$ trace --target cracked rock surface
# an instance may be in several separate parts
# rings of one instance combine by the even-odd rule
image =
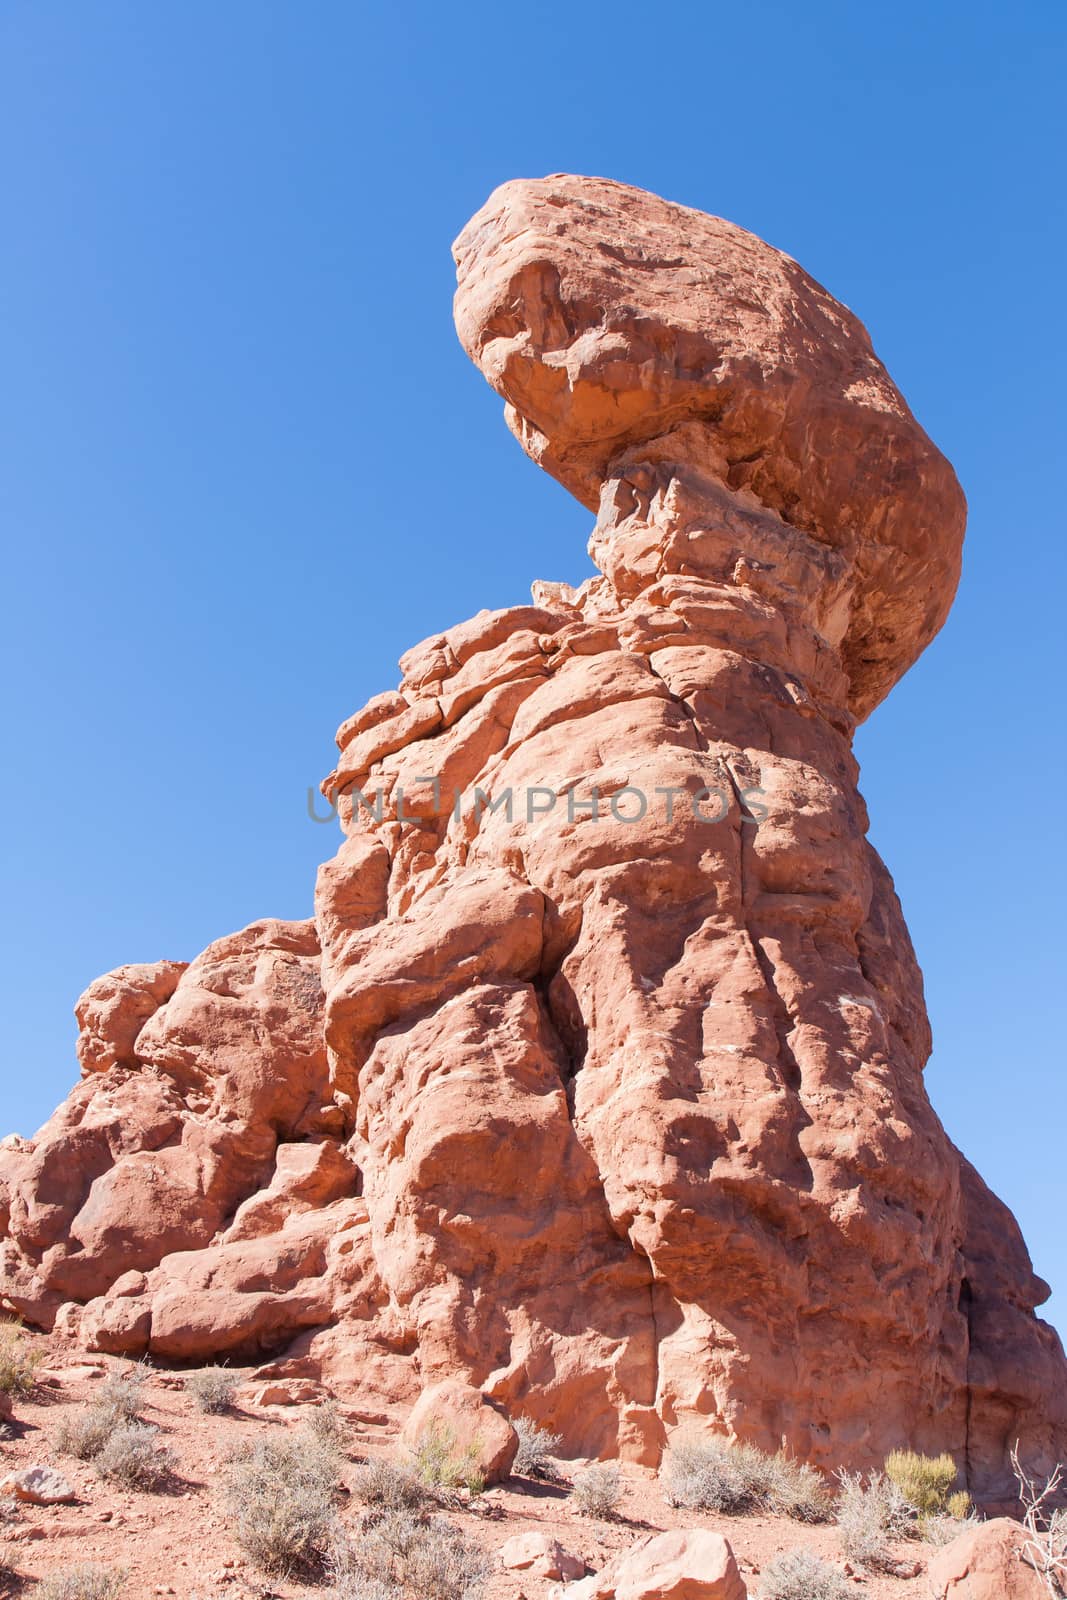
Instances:
[[[95,982],[79,1002],[81,1083],[35,1140],[0,1145],[0,1293],[23,1316],[101,1350],[177,1360],[262,1356],[270,1374],[324,1378],[370,1414],[401,1415],[425,1386],[457,1378],[562,1435],[569,1453],[656,1462],[675,1427],[711,1427],[828,1467],[869,1468],[897,1445],[953,1452],[976,1499],[1011,1499],[1007,1450],[1017,1437],[1035,1470],[1067,1454],[1067,1369],[1056,1333],[1033,1314],[1045,1296],[1013,1219],[949,1142],[922,1085],[930,1041],[919,972],[889,874],[868,841],[850,736],[944,622],[956,586],[966,508],[954,474],[911,415],[857,320],[787,257],[732,225],[605,180],[559,176],[503,185],[457,240],[456,326],[527,452],[597,513],[589,547],[601,573],[578,589],[535,582],[532,604],[480,614],[407,652],[401,683],[345,722],[324,794],[337,806],[346,841],[319,873],[313,923],[260,922],[213,945],[192,963],[126,967]]]

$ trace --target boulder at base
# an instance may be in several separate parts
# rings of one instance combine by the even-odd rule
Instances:
[[[936,1600],[1048,1600],[1049,1591],[1026,1557],[1025,1550],[1029,1536],[1020,1524],[1008,1518],[999,1518],[970,1529],[940,1551],[929,1563],[927,1575],[930,1594]]]
[[[510,1422],[496,1410],[479,1390],[458,1380],[446,1380],[423,1391],[404,1425],[402,1440],[412,1450],[417,1450],[422,1442],[432,1437],[464,1471],[480,1475],[486,1484],[500,1482],[509,1475],[518,1449],[518,1437]]]
[[[617,1557],[600,1572],[566,1588],[567,1600],[747,1600],[747,1590],[728,1542],[720,1535],[704,1529],[678,1529],[648,1538]]]

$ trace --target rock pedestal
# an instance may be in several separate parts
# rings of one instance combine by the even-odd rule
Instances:
[[[526,451],[597,513],[589,547],[601,574],[578,589],[537,582],[531,604],[479,615],[408,652],[401,682],[347,721],[326,790],[347,837],[318,877],[314,924],[261,923],[217,943],[190,965],[120,968],[81,1000],[83,1081],[36,1140],[0,1150],[3,1294],[29,1320],[71,1328],[94,1348],[184,1360],[263,1351],[277,1376],[323,1377],[371,1409],[400,1412],[428,1385],[457,1378],[559,1433],[568,1452],[656,1461],[674,1427],[708,1427],[830,1467],[871,1467],[896,1445],[953,1453],[976,1499],[1011,1496],[1006,1447],[1017,1439],[1035,1472],[1067,1453],[1067,1370],[1056,1334],[1033,1314],[1046,1295],[1011,1217],[952,1146],[927,1100],[921,1074],[930,1046],[920,975],[889,875],[869,843],[850,737],[944,622],[958,576],[965,503],[951,470],[912,417],[858,322],[788,258],[729,224],[604,180],[556,177],[502,187],[457,240],[457,328]]]

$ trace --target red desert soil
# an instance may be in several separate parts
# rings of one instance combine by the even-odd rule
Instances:
[[[170,1493],[125,1492],[99,1480],[91,1465],[61,1455],[54,1444],[60,1422],[76,1407],[91,1401],[108,1369],[126,1370],[132,1363],[64,1351],[52,1354],[38,1371],[35,1391],[15,1404],[16,1426],[0,1444],[0,1476],[34,1463],[57,1466],[78,1492],[77,1503],[52,1508],[24,1505],[8,1536],[5,1560],[16,1576],[0,1594],[32,1593],[33,1581],[87,1562],[125,1569],[129,1577],[121,1593],[130,1600],[165,1595],[181,1600],[257,1600],[322,1595],[327,1587],[265,1576],[246,1558],[231,1532],[214,1491],[217,1475],[228,1454],[244,1443],[299,1425],[313,1409],[311,1404],[265,1407],[239,1405],[229,1414],[214,1417],[197,1411],[184,1391],[181,1373],[152,1370],[146,1382],[144,1415],[179,1459],[178,1477]],[[514,1479],[446,1513],[469,1540],[494,1553],[513,1535],[534,1530],[549,1534],[594,1570],[645,1534],[681,1527],[705,1527],[722,1533],[730,1542],[754,1600],[759,1594],[758,1571],[774,1554],[800,1546],[843,1566],[834,1526],[807,1527],[779,1518],[705,1515],[669,1508],[653,1473],[636,1467],[624,1469],[624,1495],[618,1520],[599,1523],[581,1515],[569,1503],[570,1482],[578,1463],[564,1461],[558,1485]],[[347,1526],[357,1527],[361,1511],[357,1490],[360,1462],[372,1456],[394,1456],[400,1450],[389,1431],[362,1423],[341,1407],[347,1465],[340,1517]],[[559,1586],[529,1573],[507,1573],[497,1565],[487,1589],[487,1600],[538,1600]],[[877,1600],[907,1596],[926,1600],[922,1581],[855,1576],[855,1594]],[[899,1549],[902,1561],[924,1560],[927,1547],[911,1543]],[[251,1379],[254,1373],[234,1370],[238,1379]]]

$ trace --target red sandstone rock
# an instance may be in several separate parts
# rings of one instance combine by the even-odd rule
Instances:
[[[736,1564],[731,1547],[721,1535],[705,1529],[677,1529],[642,1540],[618,1556],[601,1571],[567,1588],[568,1600],[746,1600],[747,1590]]]
[[[453,1380],[446,1380],[423,1391],[406,1420],[402,1435],[404,1443],[414,1452],[427,1442],[435,1442],[451,1460],[481,1477],[486,1485],[501,1481],[508,1476],[518,1448],[518,1437],[510,1422],[491,1405],[483,1394],[469,1385]]]
[[[585,1562],[566,1552],[557,1540],[544,1533],[531,1531],[511,1537],[500,1547],[499,1558],[505,1570],[529,1572],[544,1579],[569,1582],[581,1578],[585,1571]]]
[[[44,1465],[34,1465],[6,1475],[0,1481],[0,1496],[9,1496],[17,1501],[39,1506],[51,1506],[70,1503],[76,1499],[75,1489],[63,1475],[55,1469]]]
[[[165,961],[147,965],[127,965],[95,980],[77,1001],[75,1012],[80,1031],[76,1050],[83,1073],[106,1070],[117,1065],[131,1067],[136,1065],[135,1042],[145,1023],[171,998],[187,964]]]
[[[1014,1492],[1004,1444],[1016,1438],[1036,1474],[1067,1454],[1067,1370],[1057,1335],[1033,1314],[1046,1295],[1011,1218],[950,1144],[921,1083],[930,1043],[919,972],[889,875],[868,842],[850,735],[944,621],[958,573],[964,502],[950,468],[910,415],[856,320],[787,258],[731,225],[599,179],[553,178],[505,185],[460,235],[457,325],[527,450],[598,513],[590,548],[603,573],[579,588],[538,582],[533,604],[482,613],[406,652],[402,681],[342,725],[338,767],[326,781],[347,838],[317,879],[314,923],[261,922],[214,944],[190,966],[127,967],[94,983],[78,1003],[84,1080],[35,1140],[0,1143],[0,1293],[9,1308],[98,1349],[179,1361],[271,1357],[263,1383],[327,1382],[364,1413],[397,1419],[424,1389],[452,1379],[563,1435],[565,1452],[656,1463],[674,1427],[707,1428],[832,1467],[872,1468],[896,1444],[952,1452],[977,1500],[1006,1501]]]
[[[1021,1524],[1002,1517],[967,1530],[930,1560],[927,1570],[927,1583],[932,1600],[1048,1600],[1049,1591],[1026,1556],[1027,1534]]]

